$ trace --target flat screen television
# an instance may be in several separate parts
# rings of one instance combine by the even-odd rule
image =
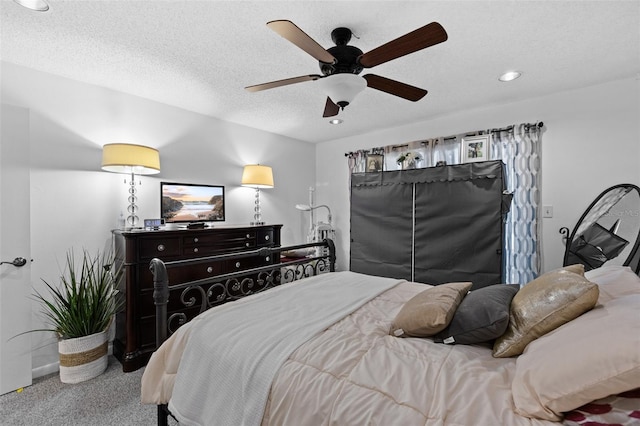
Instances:
[[[225,191],[224,186],[216,185],[181,183],[161,182],[161,216],[165,221],[165,223],[184,223],[218,221],[225,221]]]

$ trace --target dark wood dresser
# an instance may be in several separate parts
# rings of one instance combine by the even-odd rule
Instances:
[[[123,371],[128,372],[136,370],[145,365],[155,348],[155,308],[152,296],[153,292],[153,278],[149,267],[150,259],[158,258],[166,262],[203,257],[225,253],[246,251],[264,247],[280,247],[280,233],[282,225],[239,226],[221,226],[199,229],[135,230],[128,231],[113,230],[114,248],[117,263],[122,263],[124,272],[118,287],[124,299],[123,309],[116,315],[116,335],[113,345],[113,352],[123,365]],[[225,262],[208,265],[190,265],[170,270],[169,282],[183,282],[279,262],[277,258],[257,256],[231,262]],[[180,302],[170,300],[168,307],[169,315],[172,310],[172,305]],[[194,309],[190,316],[198,315],[198,311]]]

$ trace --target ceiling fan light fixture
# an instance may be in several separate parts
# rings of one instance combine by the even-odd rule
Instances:
[[[331,37],[336,45],[327,49],[323,47],[290,20],[277,20],[266,23],[269,28],[317,60],[323,75],[313,74],[279,80],[245,87],[246,91],[253,92],[309,81],[318,81],[321,88],[327,95],[323,112],[324,118],[337,116],[363,90],[368,87],[414,102],[420,100],[427,94],[427,90],[374,74],[359,75],[364,69],[376,66],[446,41],[449,37],[443,27],[438,22],[432,22],[375,48],[365,53],[357,47],[348,44],[353,34],[349,28],[339,27],[332,30]]]
[[[367,83],[364,78],[355,74],[347,73],[339,73],[322,78],[318,80],[321,88],[333,102],[343,108],[347,105],[351,103],[356,96],[367,87]]]
[[[512,81],[518,78],[522,75],[522,73],[518,71],[508,71],[503,74],[499,77],[499,81],[506,82]]]
[[[44,0],[14,0],[14,2],[28,9],[41,12],[45,12],[49,10],[49,4]]]
[[[344,120],[336,118],[334,119],[329,120],[329,123],[333,125],[338,125],[344,122],[342,121]]]

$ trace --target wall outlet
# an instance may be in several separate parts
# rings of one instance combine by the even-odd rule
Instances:
[[[553,206],[543,206],[543,218],[552,218],[553,216]]]

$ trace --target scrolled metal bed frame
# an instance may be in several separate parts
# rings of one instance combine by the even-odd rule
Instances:
[[[156,308],[156,349],[182,325],[189,320],[185,312],[174,312],[169,315],[168,308],[170,294],[179,292],[179,302],[185,308],[196,308],[199,300],[199,314],[213,307],[290,282],[327,272],[335,272],[335,247],[332,240],[327,239],[321,242],[282,247],[264,248],[252,251],[232,253],[178,261],[165,262],[157,258],[151,260],[149,267],[154,277],[154,288],[153,297]],[[249,258],[258,256],[263,257],[276,255],[280,262],[263,266],[182,283],[169,283],[167,269],[190,265],[209,264]],[[171,414],[166,403],[157,406],[157,425],[162,426],[168,425],[168,418]],[[297,258],[280,258],[282,253],[311,249],[313,255]]]

